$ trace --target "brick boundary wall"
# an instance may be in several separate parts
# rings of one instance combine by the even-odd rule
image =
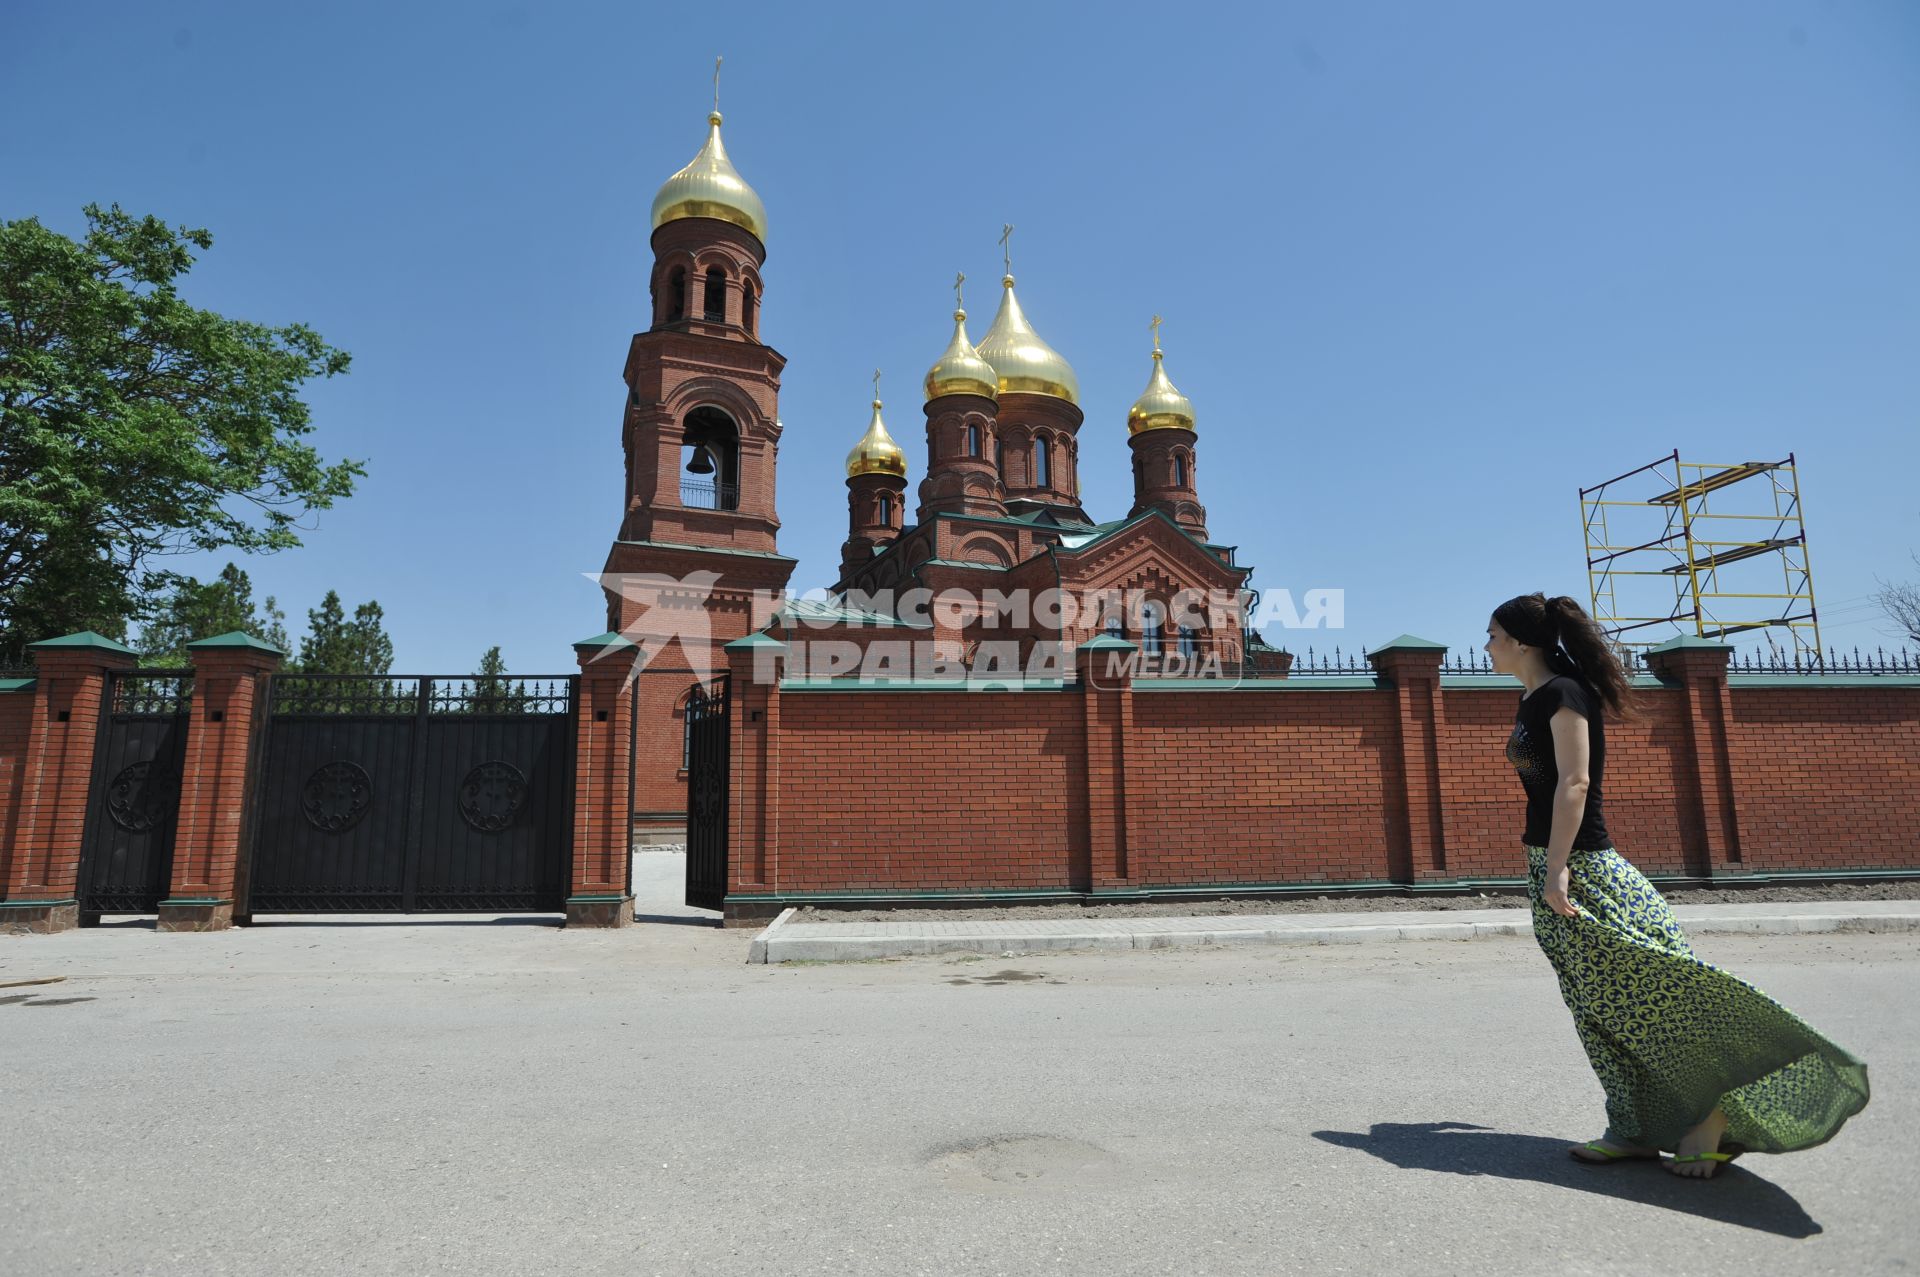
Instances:
[[[768,645],[734,648],[728,923],[745,926],[798,902],[872,906],[1272,894],[1309,889],[1462,889],[1521,880],[1524,796],[1504,752],[1520,688],[1507,676],[1441,675],[1442,646],[1412,642],[1372,652],[1375,677],[1262,679],[1231,686],[1183,679],[1001,690],[753,679]],[[1619,849],[1656,878],[1734,883],[1782,875],[1920,873],[1920,678],[1894,675],[1727,676],[1727,647],[1685,639],[1649,657],[1657,675],[1638,679],[1639,717],[1609,724],[1604,801]]]
[[[1091,901],[1347,890],[1464,889],[1519,880],[1523,796],[1503,753],[1519,689],[1508,677],[1441,675],[1442,646],[1403,639],[1371,654],[1374,676],[1251,679],[1244,683],[1095,676],[1096,663],[1132,645],[1100,636],[1076,651],[1077,682],[997,691],[918,683],[889,687],[783,678],[783,644],[761,634],[733,644],[728,923],[746,925],[794,902],[908,904],[1058,899]],[[1639,680],[1640,716],[1609,724],[1606,811],[1619,847],[1658,880],[1734,883],[1793,876],[1920,874],[1920,677],[1896,675],[1731,675],[1725,646],[1681,639],[1649,657],[1657,675]],[[134,664],[120,645],[87,634],[41,648],[38,678],[0,682],[0,930],[52,930],[74,925],[80,846],[108,673]],[[247,807],[248,759],[275,656],[242,635],[193,644],[196,681],[170,899],[162,905],[162,930],[218,928],[246,915],[241,815]],[[574,926],[624,926],[633,916],[627,873],[636,721],[625,639],[609,633],[576,645],[582,673],[575,751],[575,834],[567,920]]]

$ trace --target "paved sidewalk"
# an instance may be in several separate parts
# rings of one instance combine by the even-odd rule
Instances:
[[[791,908],[751,940],[748,962],[831,961],[965,952],[1003,954],[1095,949],[1136,949],[1247,944],[1320,944],[1472,939],[1531,934],[1530,915],[1524,907],[1483,910],[1102,918],[1093,913],[1050,919],[970,919],[885,922],[800,922]],[[1920,901],[1837,902],[1676,905],[1674,911],[1689,933],[1920,932]]]

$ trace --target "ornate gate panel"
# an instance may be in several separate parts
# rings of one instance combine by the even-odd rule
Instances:
[[[254,837],[249,912],[562,911],[571,868],[574,678],[489,679],[281,675],[273,688]]]
[[[135,670],[111,675],[107,686],[108,712],[102,715],[76,895],[82,917],[95,918],[104,913],[155,913],[169,889],[193,678],[191,672],[176,670]]]
[[[728,821],[730,751],[730,677],[722,673],[708,688],[695,687],[686,708],[688,792],[687,803],[688,841],[685,904],[720,911],[728,888]]]

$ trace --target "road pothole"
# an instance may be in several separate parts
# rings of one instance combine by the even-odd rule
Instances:
[[[954,1190],[979,1192],[1041,1192],[1074,1191],[1118,1185],[1125,1179],[1126,1166],[1122,1159],[1098,1145],[1074,1138],[1042,1134],[1017,1133],[973,1138],[934,1147],[925,1156],[925,1166]]]
[[[954,986],[981,985],[1003,985],[1013,983],[1043,982],[1049,984],[1066,984],[1063,980],[1050,978],[1040,973],[1011,969],[1004,969],[998,972],[950,978],[945,982]]]

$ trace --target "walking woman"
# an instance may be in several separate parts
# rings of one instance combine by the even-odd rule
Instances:
[[[1675,1174],[1705,1179],[1742,1152],[1787,1152],[1821,1145],[1868,1102],[1867,1066],[1754,987],[1695,957],[1668,905],[1642,874],[1614,849],[1601,812],[1605,743],[1602,715],[1631,713],[1629,680],[1603,633],[1574,599],[1533,593],[1508,600],[1493,611],[1485,647],[1495,671],[1517,677],[1525,687],[1506,749],[1526,793],[1526,844],[1534,934],[1558,975],[1560,990],[1606,1096],[1607,1129],[1601,1137],[1569,1151],[1589,1163],[1661,1158]]]

